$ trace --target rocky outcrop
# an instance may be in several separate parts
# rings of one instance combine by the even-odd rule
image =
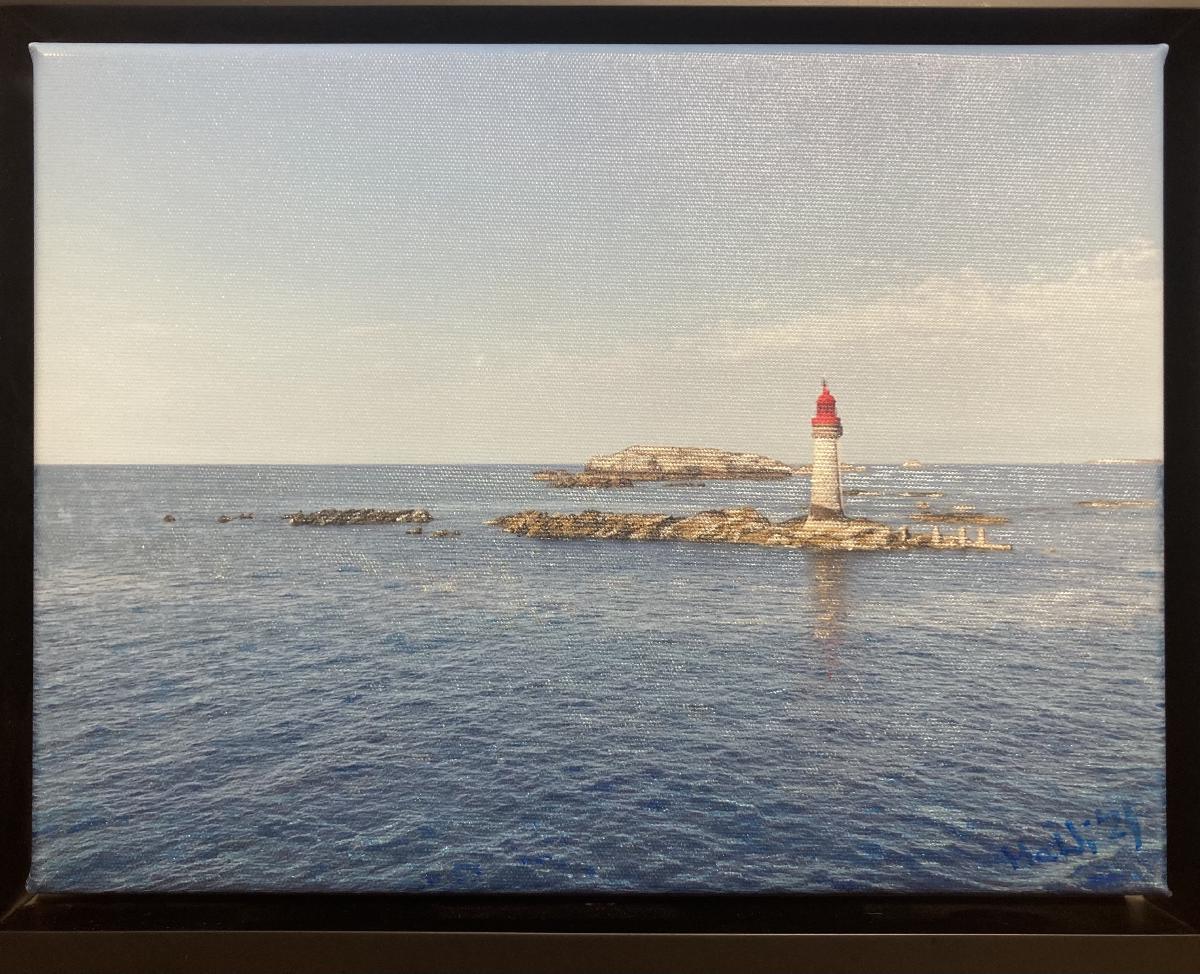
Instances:
[[[488,523],[510,533],[532,538],[567,540],[686,541],[710,543],[750,544],[775,547],[857,550],[894,550],[918,548],[980,548],[988,550],[1010,550],[1011,546],[990,544],[981,528],[974,542],[967,539],[964,530],[956,537],[943,537],[936,526],[930,534],[912,534],[906,525],[896,530],[884,524],[863,519],[812,520],[801,517],[774,523],[752,507],[743,507],[703,512],[683,517],[660,514],[636,514],[589,511],[573,514],[555,514],[538,511],[527,511],[494,519]]]
[[[368,509],[326,509],[311,513],[299,512],[282,516],[292,525],[315,526],[341,526],[375,524],[414,523],[426,523],[434,519],[426,509],[385,510],[370,508]]]
[[[711,448],[632,446],[615,454],[591,457],[585,466],[584,474],[602,475],[638,481],[721,479],[736,480],[770,480],[790,477],[795,472],[790,465],[763,455],[731,452]]]

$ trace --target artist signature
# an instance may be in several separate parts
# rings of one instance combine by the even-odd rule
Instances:
[[[1005,846],[1001,851],[1014,870],[1043,863],[1056,862],[1078,855],[1095,854],[1104,846],[1131,838],[1136,851],[1142,847],[1142,832],[1138,816],[1127,802],[1121,809],[1096,810],[1094,816],[1078,821],[1068,819],[1061,823],[1054,821],[1043,823],[1043,827],[1050,833],[1050,837],[1039,844],[1019,841],[1015,849]]]

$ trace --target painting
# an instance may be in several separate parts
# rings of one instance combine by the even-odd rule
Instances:
[[[964,47],[52,44],[34,44],[36,217],[34,889],[39,891],[712,892],[1165,892],[1162,441],[1162,47]]]

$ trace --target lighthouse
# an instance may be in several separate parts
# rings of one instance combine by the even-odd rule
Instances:
[[[812,419],[813,460],[812,465],[809,520],[839,519],[844,517],[844,512],[837,441],[842,435],[842,425],[836,409],[836,401],[823,379],[821,392],[816,402],[816,414]]]

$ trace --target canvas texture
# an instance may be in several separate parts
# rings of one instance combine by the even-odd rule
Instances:
[[[1162,466],[1162,47],[1038,48],[100,45],[34,44],[36,213],[34,889],[49,891],[1145,892],[1165,890]]]

